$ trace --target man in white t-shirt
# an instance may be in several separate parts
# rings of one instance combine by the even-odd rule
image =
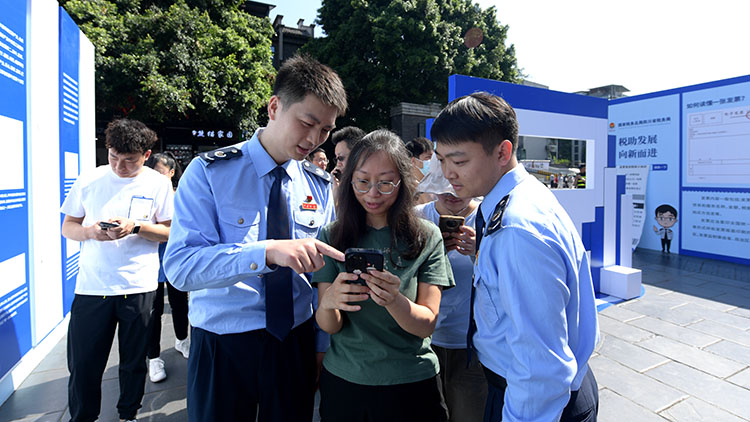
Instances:
[[[101,404],[101,381],[117,327],[120,359],[119,370],[120,396],[117,406],[120,418],[127,421],[134,421],[143,397],[146,373],[147,329],[157,284],[159,264],[158,244],[168,240],[173,210],[173,190],[168,179],[144,165],[157,138],[156,134],[139,121],[123,119],[111,122],[105,131],[109,166],[101,166],[79,176],[60,209],[65,215],[61,233],[68,239],[81,242],[79,271],[68,331],[67,353],[70,376],[68,386],[71,421],[93,421],[98,418]]]

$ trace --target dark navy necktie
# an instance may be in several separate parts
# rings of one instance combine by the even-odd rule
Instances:
[[[280,266],[274,271],[265,275],[266,323],[266,330],[276,338],[283,341],[293,327],[294,319],[292,288],[292,280],[293,274],[290,268]],[[271,172],[274,180],[269,197],[267,219],[267,239],[290,239],[290,222],[287,201],[282,192],[281,186],[286,173],[282,167],[278,166]]]
[[[474,318],[474,309],[475,293],[474,278],[476,274],[475,272],[472,278],[470,306],[470,313],[469,326],[467,334],[467,367],[470,365],[473,353],[475,350],[473,342],[473,335],[477,332],[477,327]],[[484,224],[485,224],[481,209],[481,205],[478,209],[476,217],[476,238],[475,251],[476,257],[478,260],[478,253],[483,234]]]

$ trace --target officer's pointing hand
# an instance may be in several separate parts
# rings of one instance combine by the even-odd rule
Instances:
[[[289,267],[297,273],[312,272],[316,271],[324,266],[324,255],[343,262],[345,258],[342,252],[316,239],[309,238],[307,239],[283,240],[269,240],[266,249],[266,261],[268,265],[276,265]]]

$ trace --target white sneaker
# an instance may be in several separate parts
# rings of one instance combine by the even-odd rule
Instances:
[[[165,369],[165,365],[164,361],[160,358],[155,358],[153,359],[149,359],[149,375],[150,381],[156,383],[164,380],[167,376]]]
[[[176,338],[175,345],[175,349],[183,355],[185,359],[189,359],[190,341],[189,337],[187,337],[183,340],[177,340]]]

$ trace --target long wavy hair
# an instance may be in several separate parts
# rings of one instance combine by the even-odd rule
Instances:
[[[370,157],[379,152],[385,153],[391,160],[397,169],[401,181],[395,201],[387,212],[387,221],[391,234],[391,262],[395,264],[393,253],[402,256],[409,261],[417,258],[424,247],[427,235],[414,209],[415,185],[411,171],[411,160],[402,140],[395,134],[385,129],[381,129],[369,133],[358,142],[351,151],[342,175],[338,194],[337,219],[331,229],[331,245],[342,251],[351,247],[357,247],[361,238],[365,236],[367,229],[366,219],[367,213],[357,199],[352,185],[353,173]]]

